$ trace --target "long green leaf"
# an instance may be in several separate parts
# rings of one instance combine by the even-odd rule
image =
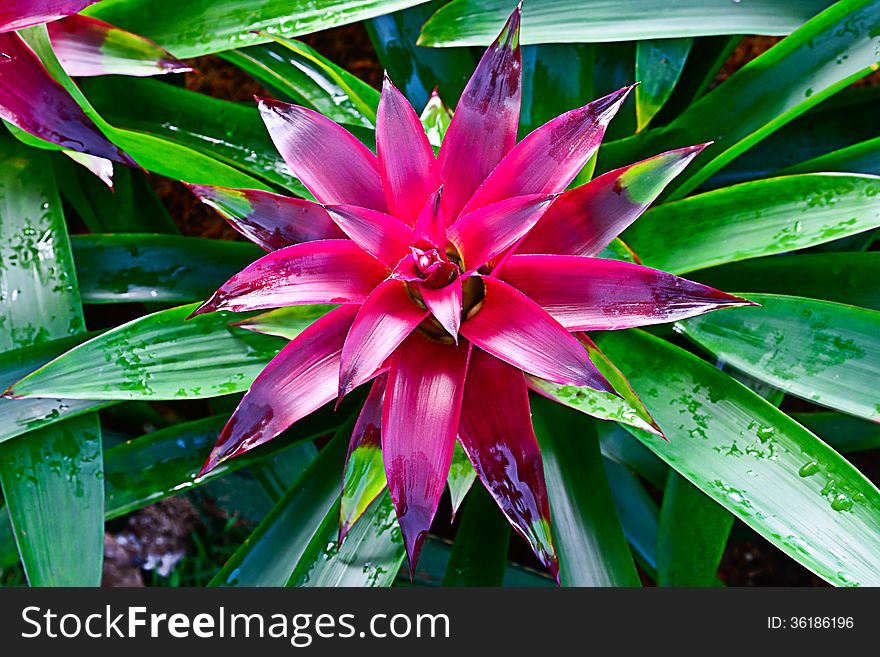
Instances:
[[[129,302],[166,302],[189,303],[206,298],[231,276],[265,254],[260,248],[248,243],[152,234],[114,234],[110,235],[74,235],[71,240],[83,302],[97,304]]]
[[[339,123],[348,124],[373,129],[379,98],[379,92],[344,69],[335,64],[304,43],[292,40],[286,40],[226,52],[222,54],[223,58],[238,66],[282,99],[312,108]]]
[[[235,552],[210,583],[215,586],[282,586],[288,583],[312,543],[313,538],[321,533],[324,521],[330,514],[339,522],[338,503],[344,457],[355,419],[353,415],[336,433],[334,437],[323,449],[309,468],[257,527],[246,542]]]
[[[0,480],[22,562],[31,586],[97,586],[100,582],[103,557],[103,472],[100,428],[97,415],[88,415],[38,430],[0,444]],[[0,352],[82,333],[85,329],[67,232],[52,169],[47,154],[31,150],[6,137],[0,141],[0,327]]]
[[[873,421],[880,421],[880,397],[877,393],[877,382],[880,375],[880,312],[832,302],[781,295],[752,294],[749,298],[761,304],[762,308],[743,308],[710,314],[677,323],[677,329],[733,367],[788,393],[819,404]]]
[[[677,347],[637,330],[602,334],[599,346],[620,366],[668,436],[669,442],[633,429],[633,433],[680,474],[798,562],[835,585],[880,585],[880,491],[835,451],[776,408],[719,370]]]
[[[522,43],[598,42],[730,34],[759,34],[778,35],[787,34],[809,18],[829,5],[829,0],[754,0],[750,2],[707,2],[703,0],[684,0],[660,4],[653,0],[543,0],[524,4]],[[487,45],[494,39],[513,7],[507,0],[455,0],[436,13],[423,29],[421,43],[432,46]]]
[[[669,587],[694,586],[698,587],[713,586],[717,583],[717,571],[734,519],[732,515],[677,473],[671,472],[664,490],[663,501],[659,518],[657,559],[658,585]]]
[[[560,565],[560,583],[565,586],[638,586],[639,579],[617,515],[607,481],[593,420],[542,397],[532,396],[531,403],[534,427],[541,449],[550,500],[553,534]]]
[[[279,186],[299,195],[311,198],[304,186],[293,176],[270,139],[255,104],[248,105],[217,99],[152,79],[111,76],[85,79],[80,84],[93,106],[106,120],[123,129],[140,133],[210,158],[222,166],[232,167],[253,178],[249,185],[263,187],[268,183]],[[230,186],[225,180],[218,180],[210,184]],[[178,175],[184,181],[193,182],[192,178]],[[191,174],[175,168],[175,172]]]
[[[831,411],[809,413],[792,413],[791,417],[817,435],[835,449],[843,453],[854,452],[880,447],[880,425],[844,414]]]
[[[638,41],[636,48],[636,77],[641,83],[635,90],[637,129],[643,130],[664,105],[671,95],[680,77],[693,44],[693,38],[682,38],[678,39],[646,40]]]
[[[339,514],[338,504],[333,506],[300,559],[294,572],[288,581],[287,586],[332,587],[379,587],[390,586],[394,581],[405,557],[405,550],[391,496],[387,492],[374,500],[347,535],[341,546],[338,544]]]
[[[804,25],[790,36],[742,68],[714,90],[695,103],[668,125],[607,146],[600,151],[598,170],[606,171],[672,148],[713,140],[715,145],[704,150],[671,186],[668,198],[680,198],[752,146],[795,117],[877,68],[880,57],[880,0],[842,0]]]
[[[438,88],[440,96],[454,107],[475,66],[473,55],[465,48],[438,50],[417,46],[416,42],[422,26],[438,8],[445,4],[447,0],[434,0],[427,3],[370,20],[365,24],[381,64],[415,108],[422,108],[428,102],[432,89]]]
[[[474,587],[479,586],[501,586],[504,578],[511,528],[492,497],[483,486],[479,484],[469,496],[461,512],[461,523],[456,533],[452,551],[443,581],[444,586]]]
[[[636,474],[626,466],[607,459],[603,460],[611,492],[625,536],[640,566],[656,581],[657,575],[657,542],[659,519],[659,509]]]
[[[784,170],[785,174],[825,171],[842,171],[880,175],[880,137],[878,137],[830,152],[813,158]]]
[[[185,318],[196,308],[194,304],[153,313],[113,329],[69,351],[13,386],[12,393],[18,395],[78,399],[123,400],[195,399],[219,396],[245,391],[266,364],[283,347],[284,341],[230,326],[242,316],[224,312],[201,315],[189,320]]]
[[[651,208],[623,234],[623,238],[639,255],[645,265],[678,274],[716,265],[767,255],[778,254],[819,244],[880,226],[880,177],[849,174],[806,174],[745,183]]]
[[[522,81],[522,100],[519,131],[520,137],[524,137],[540,126],[559,115],[584,104],[599,94],[594,92],[595,46],[583,44],[549,44],[537,46],[527,46],[522,49],[523,76]]]
[[[863,252],[805,254],[748,260],[702,270],[692,275],[694,279],[722,290],[742,290],[800,296],[854,305],[880,311],[880,286],[875,285],[880,278],[880,252]]]
[[[187,0],[186,4],[174,0],[105,0],[83,12],[153,40],[179,58],[188,58],[264,42],[268,39],[255,31],[291,37],[340,26],[419,4],[427,0]]]

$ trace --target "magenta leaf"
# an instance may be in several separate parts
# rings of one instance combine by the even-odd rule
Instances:
[[[388,484],[408,554],[411,574],[414,570],[423,541],[431,524],[449,472],[459,422],[470,344],[453,345],[430,339],[417,330],[406,339],[392,357],[383,415],[382,434],[382,450]]]
[[[435,288],[423,284],[419,284],[419,291],[424,302],[435,318],[457,343],[462,311],[462,284],[461,277],[456,275],[452,282],[443,287]]]
[[[454,220],[477,188],[515,145],[521,101],[521,57],[519,39],[521,10],[516,8],[497,39],[484,54],[462,95],[443,140],[438,156],[441,179],[447,191],[443,195],[444,216],[450,221]]]
[[[191,67],[184,64],[150,40],[91,17],[79,15],[72,15],[48,24],[47,28],[54,52],[67,73],[72,76],[126,75],[139,77],[192,71]]]
[[[438,185],[434,154],[418,115],[410,104],[396,88],[386,74],[376,119],[376,144],[379,167],[386,199],[391,214],[411,225],[415,223],[420,211],[428,198],[436,189]]]
[[[71,96],[48,72],[34,52],[30,49],[17,33],[2,33],[0,37],[0,51],[8,58],[0,61],[0,118],[33,135],[67,149],[80,152],[132,166],[137,166],[130,157],[109,141]]]
[[[326,209],[337,226],[362,249],[384,263],[390,268],[395,267],[402,257],[409,252],[413,233],[412,228],[401,220],[387,214],[366,208],[348,205],[327,205]]]
[[[344,340],[357,311],[355,306],[343,306],[332,311],[312,324],[293,340],[272,360],[255,380],[226,425],[200,473],[204,475],[225,461],[269,441],[295,422],[332,400],[337,391],[339,361]]]
[[[524,139],[502,160],[468,202],[464,210],[466,212],[506,198],[534,194],[552,194],[562,192],[572,181],[599,147],[606,128],[633,87],[631,85],[553,119],[535,130]]]
[[[292,172],[321,203],[358,205],[385,212],[387,208],[379,174],[376,156],[349,132],[322,114],[306,108],[270,99],[258,98],[258,106],[273,142]]]
[[[346,460],[341,498],[339,540],[340,544],[354,523],[363,515],[370,503],[386,488],[386,480],[381,450],[381,420],[388,374],[383,373],[376,378],[359,416],[352,435]]]
[[[549,505],[540,450],[532,427],[526,380],[521,371],[475,347],[471,353],[459,431],[460,442],[480,478],[512,525],[530,544],[536,555],[554,576],[558,577],[558,562],[552,540]]]
[[[100,0],[4,0],[0,8],[0,32],[11,31],[56,20],[69,15],[77,13],[86,7]]]
[[[193,315],[224,309],[235,312],[310,303],[362,303],[376,286],[387,277],[389,270],[350,240],[322,240],[286,247],[268,254],[229,279],[211,298],[195,311]]]
[[[428,198],[419,213],[413,231],[413,244],[425,248],[444,249],[447,241],[446,234],[446,222],[441,213],[440,203],[442,192],[442,187],[432,193]]]
[[[607,173],[586,184],[563,193],[558,197],[517,249],[517,253],[552,254],[588,256],[598,255],[617,236],[640,216],[665,188],[707,144],[703,144],[671,151]]]
[[[561,384],[584,386],[609,392],[614,391],[602,374],[596,369],[582,345],[541,307],[510,285],[491,277],[484,277],[485,297],[479,310],[461,325],[461,333],[478,347],[504,361],[530,374]]]
[[[348,335],[342,353],[339,380],[339,397],[342,397],[369,378],[375,370],[379,368],[401,343],[427,316],[429,312],[416,305],[408,291],[406,283],[396,279],[388,279],[378,286],[366,299],[360,309]]]
[[[516,255],[508,259],[500,276],[508,283],[533,300],[569,331],[619,329],[676,321],[721,308],[753,304],[746,300],[671,274],[639,265],[616,260],[572,256]]]
[[[449,239],[456,247],[464,263],[466,271],[473,271],[507,249],[526,234],[538,221],[550,205],[554,197],[545,195],[531,195],[506,199],[480,208],[463,216],[450,226],[447,232]]]
[[[346,238],[345,234],[332,220],[327,212],[321,205],[305,200],[259,190],[235,189],[203,185],[188,185],[189,189],[203,202],[213,208],[240,233],[267,251],[272,251],[295,244],[319,240]]]

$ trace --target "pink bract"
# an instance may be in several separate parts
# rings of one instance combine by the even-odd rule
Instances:
[[[617,394],[572,332],[626,328],[667,322],[750,302],[676,276],[634,264],[594,257],[637,218],[703,146],[680,149],[610,173],[569,191],[565,190],[598,149],[606,127],[632,88],[625,88],[554,119],[517,143],[521,69],[518,8],[481,60],[460,101],[436,159],[414,109],[386,77],[377,116],[375,155],[343,128],[316,112],[276,101],[258,100],[266,125],[284,160],[319,202],[273,200],[268,212],[265,192],[233,190],[253,202],[249,215],[229,218],[246,235],[273,251],[225,283],[197,312],[252,309],[309,303],[343,304],[291,342],[254,383],[213,450],[204,471],[271,438],[316,408],[375,378],[368,415],[360,425],[378,428],[387,482],[412,568],[435,514],[457,439],[505,516],[555,577],[559,573],[541,456],[531,424],[526,376]],[[234,191],[193,186],[193,192],[212,203]],[[365,449],[363,428],[356,430],[349,457],[358,449]],[[309,235],[307,243],[293,244],[296,235]],[[345,517],[344,530],[357,518]]]

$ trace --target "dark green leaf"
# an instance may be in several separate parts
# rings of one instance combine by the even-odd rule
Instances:
[[[636,43],[635,78],[642,83],[635,89],[637,125],[639,131],[643,130],[664,105],[671,95],[680,77],[693,44],[693,38],[643,40]]]
[[[190,303],[208,297],[230,277],[265,254],[258,246],[246,243],[177,236],[145,234],[117,234],[113,235],[77,235],[71,239],[83,303],[158,302]]]
[[[533,395],[531,401],[534,428],[540,444],[550,501],[553,536],[560,564],[560,583],[565,586],[638,586],[639,580],[614,505],[607,481],[593,420],[544,398]]]
[[[501,586],[503,582],[511,531],[511,527],[500,511],[494,499],[482,485],[478,485],[469,496],[461,512],[461,520],[443,581],[444,586],[474,587],[479,586]]]
[[[880,425],[847,415],[831,411],[808,413],[792,413],[791,417],[817,435],[836,450],[844,453],[860,451],[880,447]]]

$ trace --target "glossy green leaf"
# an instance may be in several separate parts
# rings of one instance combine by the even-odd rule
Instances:
[[[790,413],[791,417],[817,435],[835,449],[843,453],[856,452],[880,447],[880,424],[832,411],[824,411],[809,413]]]
[[[215,586],[282,586],[288,583],[316,536],[329,530],[324,521],[332,515],[338,525],[338,503],[341,474],[347,445],[354,425],[355,415],[336,432],[332,440],[324,447],[309,468],[257,527],[246,542],[235,552],[210,583]],[[365,517],[360,522],[370,522]]]
[[[639,255],[645,265],[673,273],[680,274],[711,266],[809,247],[880,226],[880,177],[849,174],[806,174],[745,183],[652,208],[624,232],[623,238]]]
[[[461,512],[461,518],[442,585],[449,587],[501,586],[504,578],[511,528],[495,501],[485,488],[481,485],[474,490]]]
[[[105,0],[83,12],[151,39],[179,58],[188,58],[264,42],[268,39],[255,31],[290,37],[327,29],[371,18],[383,14],[419,4],[426,0],[188,0],[183,4],[175,0]]]
[[[836,585],[877,585],[880,581],[880,491],[836,452],[776,408],[722,372],[678,347],[639,331],[618,331],[601,334],[598,345],[619,365],[667,435],[669,442],[633,429],[633,433],[680,474],[784,552],[821,577]]]
[[[783,174],[804,173],[823,171],[843,171],[876,175],[880,175],[880,137],[878,137],[830,152],[813,158],[784,170]]]
[[[235,323],[235,325],[261,334],[281,337],[290,340],[298,336],[301,332],[315,321],[329,312],[337,306],[322,304],[285,307],[259,314]]]
[[[665,486],[669,469],[667,465],[649,449],[637,440],[618,423],[610,422],[598,422],[597,429],[600,442],[600,451],[607,460],[620,464],[637,474],[657,489],[661,489]]]
[[[832,302],[782,295],[751,294],[748,298],[761,304],[761,308],[736,308],[679,322],[675,327],[691,339],[737,369],[786,392],[821,405],[874,421],[880,420],[880,406],[876,386],[880,372],[880,312]]]
[[[476,472],[466,454],[458,441],[456,441],[449,473],[447,479],[447,484],[450,495],[453,516],[456,515],[464,500],[474,483],[477,476]]]
[[[332,508],[300,559],[294,572],[288,581],[286,586],[333,587],[380,587],[389,586],[394,582],[406,554],[391,497],[387,492],[374,500],[348,534],[342,544],[338,545],[339,512],[336,505]]]
[[[780,35],[787,34],[809,18],[829,5],[829,0],[754,0],[750,2],[706,2],[702,0],[680,0],[659,8],[655,0],[543,0],[523,6],[522,42],[526,44],[539,43],[598,42],[729,34],[757,34]],[[498,33],[513,5],[505,0],[454,0],[436,13],[423,29],[421,43],[432,46],[488,45]]]
[[[235,327],[230,324],[242,319],[240,315],[224,312],[206,314],[185,320],[197,305],[193,304],[153,313],[113,329],[69,351],[13,386],[12,393],[16,395],[81,399],[123,400],[196,399],[230,394],[247,390],[255,377],[284,344],[281,340]]]
[[[89,400],[49,399],[37,399],[15,400],[0,397],[0,443],[25,433],[101,407],[108,403]],[[0,387],[4,390],[31,372],[87,339],[88,335],[82,334],[77,336],[42,343],[32,346],[0,353]]]
[[[702,186],[714,188],[769,176],[784,171],[788,173],[804,173],[824,170],[818,169],[798,171],[792,170],[799,164],[860,143],[869,135],[880,134],[880,116],[876,111],[877,103],[880,99],[880,87],[868,86],[863,88],[847,89],[838,93],[784,125],[735,159],[705,182]],[[864,173],[868,172],[831,168],[837,170]]]
[[[607,393],[590,388],[558,384],[528,375],[529,387],[556,402],[570,407],[592,417],[624,423],[654,433],[659,433],[659,429],[644,404],[634,392],[626,379],[615,365],[589,340],[581,340],[593,364],[612,385],[618,394]]]
[[[540,445],[550,501],[553,536],[560,564],[560,583],[564,586],[638,586],[639,580],[614,505],[607,481],[593,420],[544,398],[533,395],[531,401],[534,429]]]
[[[594,46],[583,44],[548,44],[536,46],[527,46],[522,49],[522,100],[519,130],[520,137],[524,137],[540,126],[559,115],[585,104],[600,94],[594,93],[593,76],[596,55]]]
[[[100,582],[103,554],[103,475],[101,437],[97,415],[88,415],[36,430],[0,444],[0,482],[28,583],[34,586],[97,586]],[[73,263],[61,204],[48,156],[3,137],[0,152],[0,352],[76,335],[85,330]],[[22,418],[17,410],[11,412],[11,424]]]
[[[465,48],[439,50],[415,45],[422,26],[438,8],[445,4],[446,0],[433,1],[372,19],[365,24],[380,62],[397,85],[414,107],[421,108],[427,103],[433,89],[438,88],[440,96],[454,106],[457,102],[475,67],[475,62],[471,53]]]
[[[862,253],[842,253],[798,254],[790,256],[754,259],[702,270],[692,276],[696,280],[722,290],[742,290],[799,296],[826,300],[880,310],[880,288],[875,284],[880,278],[880,252],[873,251]]]
[[[647,131],[629,139],[604,146],[599,155],[599,171],[606,171],[673,148],[713,140],[716,144],[704,150],[672,185],[667,199],[680,198],[752,146],[795,117],[877,68],[880,57],[880,0],[842,0],[808,22],[787,38],[739,70],[718,87],[691,106],[667,126]]]
[[[298,195],[311,197],[299,181],[292,175],[269,137],[255,104],[243,104],[217,99],[156,80],[115,76],[82,80],[81,86],[96,109],[105,119],[122,128],[140,133],[198,154],[199,158],[210,157],[219,166],[235,168],[247,177],[231,184],[227,174],[213,181],[199,175],[201,182],[221,186],[265,189],[268,183],[280,186]],[[166,171],[184,175],[172,176],[188,182],[195,182],[190,172],[165,164]],[[138,152],[131,151],[137,160]]]
[[[626,466],[605,458],[603,461],[612,497],[626,538],[639,564],[656,581],[657,561],[657,542],[659,519],[659,509],[636,474]]]
[[[693,44],[693,38],[678,38],[680,39],[642,40],[637,42],[636,51],[635,78],[642,83],[635,89],[637,125],[639,131],[643,130],[664,105],[671,95],[679,79]]]
[[[677,473],[671,471],[665,487],[659,520],[657,557],[658,585],[669,587],[699,587],[714,586],[717,580],[717,571],[734,520],[734,516]]]
[[[83,302],[97,304],[129,302],[166,302],[189,303],[208,297],[234,274],[263,255],[263,251],[257,246],[247,243],[153,234],[125,234],[97,235],[75,235],[71,240]]]
[[[453,114],[450,109],[438,94],[433,94],[425,106],[420,116],[420,120],[425,130],[432,148],[436,151],[439,150],[446,132],[451,122]]]

